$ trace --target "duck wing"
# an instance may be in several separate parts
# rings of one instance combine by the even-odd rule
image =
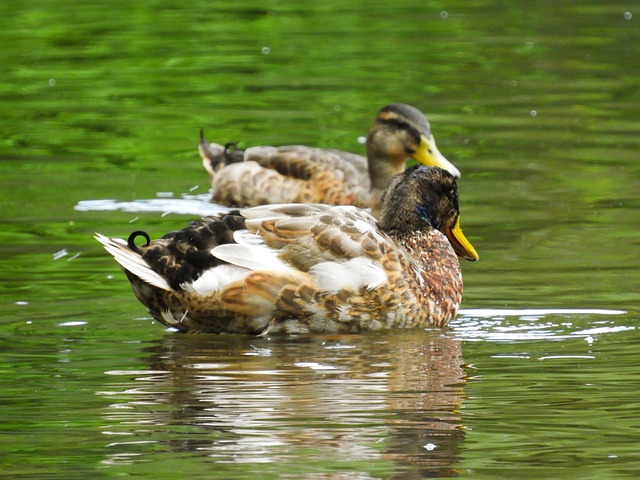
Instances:
[[[370,182],[366,158],[349,152],[296,145],[279,147],[251,147],[244,152],[244,161],[231,163],[216,172],[212,172],[213,201],[231,205],[246,206],[288,202],[305,203],[349,204],[364,206],[370,205]]]

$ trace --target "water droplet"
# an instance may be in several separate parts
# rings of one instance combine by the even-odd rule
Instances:
[[[55,86],[56,82],[56,80],[52,78],[48,80],[48,83],[50,87],[51,87]]]
[[[134,223],[139,220],[139,217],[135,217],[131,219],[128,223]]]
[[[423,448],[424,448],[429,451],[433,451],[436,447],[436,445],[431,443],[426,443],[428,444],[425,444]]]
[[[357,142],[360,144],[365,144],[366,142],[366,137],[364,136],[360,136],[357,138]]]
[[[531,109],[530,114],[532,117],[536,117],[537,116],[537,112],[536,110],[532,110]]]
[[[447,19],[449,15],[447,11],[441,11],[440,14],[440,18],[443,19]]]
[[[199,185],[195,185],[188,190],[191,192],[192,192],[199,188]]]
[[[632,13],[628,11],[624,13],[624,18],[627,20],[631,20],[633,17]]]
[[[263,55],[267,55],[270,54],[271,50],[270,47],[264,46],[261,51]]]
[[[53,254],[53,259],[56,260],[62,258],[68,254],[68,253],[66,249],[62,249]]]
[[[463,141],[464,144],[467,145],[471,142],[470,141],[468,138],[465,138]]]
[[[21,305],[19,306],[27,305],[30,303],[27,301],[17,301],[16,300],[15,305]]]

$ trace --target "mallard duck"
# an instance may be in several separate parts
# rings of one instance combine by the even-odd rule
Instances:
[[[205,168],[211,176],[212,202],[234,206],[251,206],[275,203],[323,203],[333,205],[353,205],[363,208],[379,206],[380,195],[393,175],[400,173],[406,168],[406,162],[410,157],[425,165],[443,167],[459,178],[459,170],[441,154],[437,148],[428,121],[422,112],[408,104],[394,103],[383,108],[379,111],[369,132],[366,144],[367,158],[351,153],[338,150],[297,145],[280,147],[256,146],[243,151],[231,148],[232,144],[225,145],[208,144],[201,129],[199,150]]]
[[[283,204],[252,207],[194,221],[187,227],[152,241],[145,232],[133,232],[126,241],[96,234],[96,238],[123,268],[137,297],[160,323],[184,332],[199,332],[264,334],[279,333],[343,333],[397,327],[444,326],[455,316],[462,296],[462,278],[457,255],[476,261],[479,256],[460,229],[456,179],[439,167],[414,166],[393,178],[384,194],[379,222],[365,211],[352,206],[332,206],[321,204]],[[146,244],[137,247],[135,239],[144,236]]]

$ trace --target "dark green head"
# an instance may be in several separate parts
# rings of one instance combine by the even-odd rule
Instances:
[[[462,232],[459,219],[460,215],[459,210],[457,181],[455,177],[445,170],[437,167],[414,166],[393,177],[383,195],[380,222],[381,229],[392,236],[398,237],[417,232],[428,230],[432,228],[440,231],[446,235],[458,255],[471,260],[478,260],[478,254]]]

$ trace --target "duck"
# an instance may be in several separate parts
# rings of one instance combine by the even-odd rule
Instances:
[[[402,103],[393,103],[379,110],[367,136],[366,145],[367,157],[344,151],[326,148],[317,148],[301,145],[279,146],[254,146],[242,151],[234,144],[221,145],[207,142],[202,129],[198,148],[204,167],[209,173],[211,181],[211,201],[222,205],[243,207],[277,203],[323,203],[333,205],[350,205],[377,210],[380,204],[380,195],[392,177],[404,170],[410,157],[424,165],[444,168],[457,177],[461,176],[460,172],[438,149],[427,118],[421,111],[410,105]]]
[[[176,331],[188,333],[229,333],[259,335],[322,333],[354,333],[392,328],[443,327],[455,316],[461,302],[463,285],[459,257],[472,261],[478,260],[478,254],[461,230],[457,183],[455,177],[444,169],[416,165],[393,177],[383,195],[379,220],[356,206],[334,206],[323,204],[273,204],[233,210],[193,221],[184,229],[172,232],[152,241],[145,231],[133,231],[126,241],[97,233],[95,237],[122,267],[137,298],[157,321]]]

